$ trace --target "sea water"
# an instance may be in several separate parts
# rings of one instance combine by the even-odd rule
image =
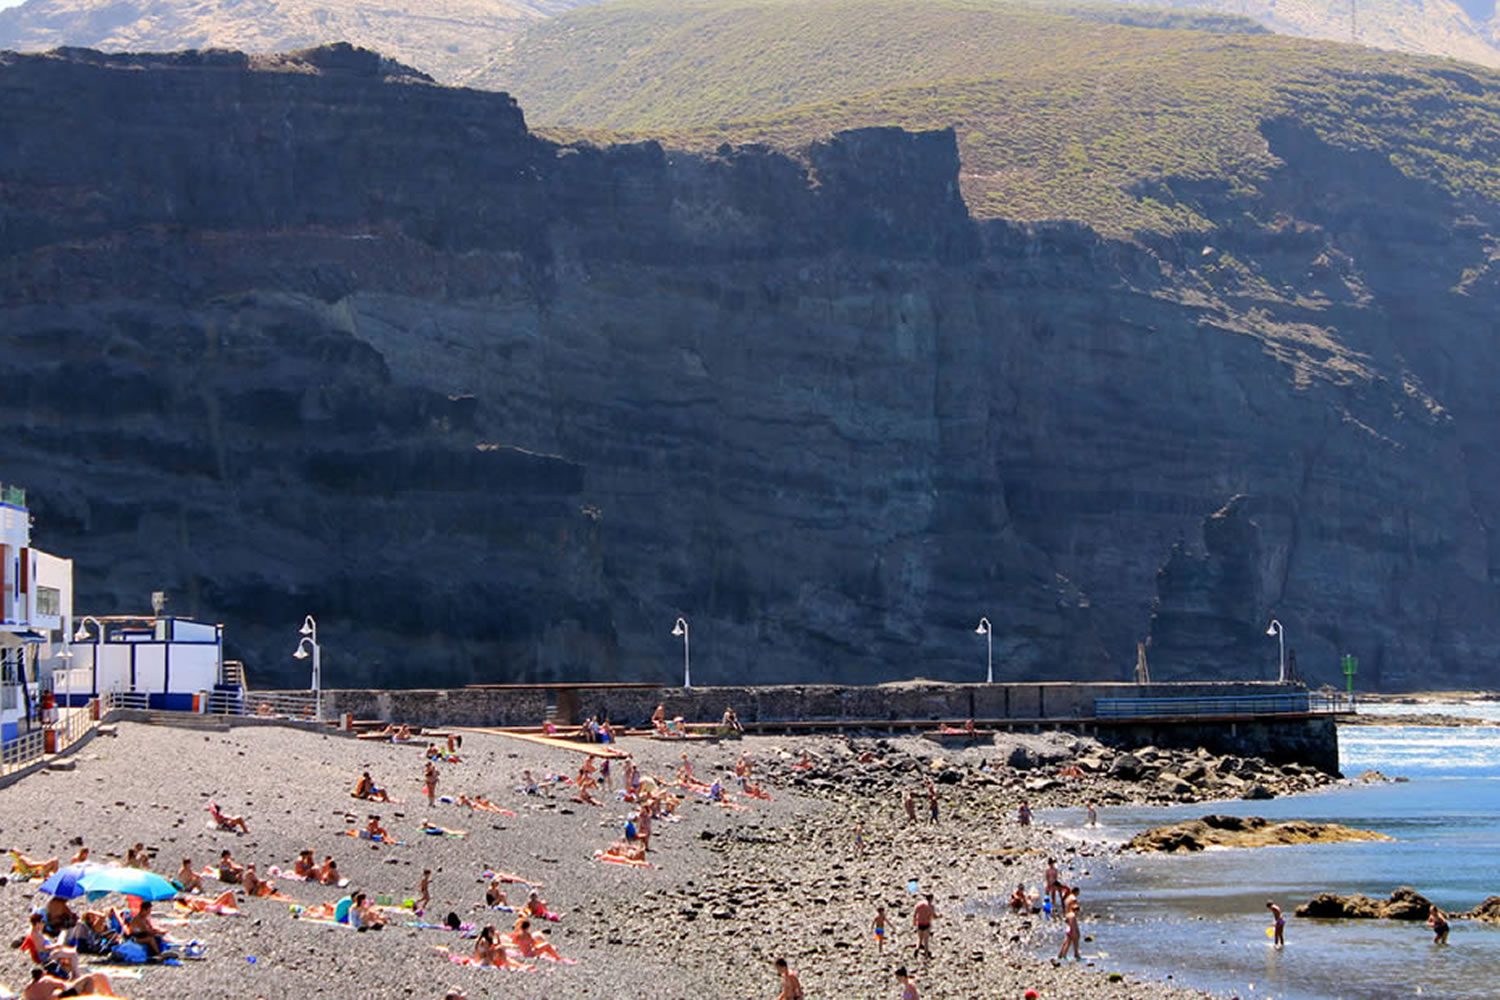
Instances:
[[[1454,920],[1448,946],[1436,946],[1425,923],[1365,920],[1318,921],[1292,917],[1295,907],[1323,891],[1383,898],[1400,885],[1413,887],[1450,913],[1467,910],[1489,895],[1500,895],[1500,702],[1376,707],[1374,713],[1426,711],[1494,720],[1497,725],[1468,727],[1346,726],[1340,729],[1341,770],[1351,776],[1372,769],[1409,781],[1341,787],[1327,792],[1254,802],[1237,801],[1162,808],[1129,807],[1101,809],[1099,829],[1084,831],[1082,809],[1051,811],[1043,820],[1068,835],[1122,842],[1145,828],[1215,812],[1340,823],[1387,833],[1394,841],[1219,850],[1184,855],[1121,855],[1110,871],[1098,863],[1080,879],[1087,935],[1083,956],[1106,970],[1132,972],[1230,996],[1306,1000],[1380,1000],[1418,996],[1459,1000],[1500,998],[1500,926]],[[1276,900],[1288,917],[1284,950],[1271,948],[1267,900]],[[1084,864],[1075,862],[1062,877],[1081,874]]]

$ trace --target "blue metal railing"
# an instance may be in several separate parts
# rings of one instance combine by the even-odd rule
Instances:
[[[1354,712],[1354,700],[1343,694],[1316,694],[1309,692],[1291,692],[1281,694],[1202,697],[1099,698],[1095,700],[1095,716],[1102,719],[1245,716],[1279,714],[1340,714]]]

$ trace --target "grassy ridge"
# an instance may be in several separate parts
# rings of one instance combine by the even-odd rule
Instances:
[[[1095,7],[1073,17],[1033,4],[1003,0],[710,0],[700,3],[626,0],[547,21],[521,38],[497,83],[516,93],[534,124],[658,136],[693,149],[752,139],[793,149],[839,128],[880,124],[956,128],[963,158],[965,196],[977,216],[1027,219],[1074,218],[1113,234],[1204,227],[1188,207],[1141,195],[1145,182],[1166,178],[1213,179],[1251,188],[1274,163],[1257,128],[1265,118],[1289,113],[1305,119],[1333,142],[1384,151],[1402,169],[1457,192],[1500,201],[1500,75],[1479,68],[1277,36],[1129,26],[1098,18]]]

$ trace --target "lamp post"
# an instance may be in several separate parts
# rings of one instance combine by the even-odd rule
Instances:
[[[678,617],[672,631],[672,635],[681,637],[683,641],[684,657],[684,689],[691,689],[689,634],[689,628],[687,620],[683,617]]]
[[[91,696],[97,697],[99,693],[98,688],[98,681],[99,663],[104,635],[104,628],[96,617],[85,615],[78,620],[78,627],[73,636],[74,642],[82,642],[88,639],[89,635],[85,628],[85,624],[92,623],[95,631],[94,640],[94,649],[91,668]]]
[[[1278,620],[1272,619],[1266,631],[1266,636],[1274,636],[1278,638],[1279,646],[1279,672],[1278,683],[1286,683],[1286,663],[1284,633],[1283,627]]]
[[[322,720],[321,703],[321,648],[317,638],[317,628],[315,619],[311,615],[307,615],[300,630],[301,637],[292,657],[300,660],[307,659],[310,654],[312,660],[311,685],[314,701],[314,718],[318,721]]]
[[[992,630],[991,624],[987,617],[981,617],[975,632],[986,637],[987,653],[987,672],[986,683],[993,683],[993,663]]]

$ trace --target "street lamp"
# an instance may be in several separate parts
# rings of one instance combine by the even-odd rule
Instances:
[[[689,626],[685,618],[678,617],[672,631],[672,635],[681,637],[683,641],[684,655],[684,689],[691,689],[689,647]]]
[[[981,617],[975,632],[986,637],[987,651],[987,683],[993,683],[993,663],[992,630],[991,624],[987,617]]]
[[[320,722],[322,718],[321,705],[321,647],[317,639],[317,630],[316,621],[311,615],[307,615],[300,630],[301,639],[292,656],[300,660],[307,659],[310,654],[312,661],[311,686],[314,699],[314,718]]]
[[[1286,683],[1286,661],[1284,635],[1284,628],[1278,620],[1272,619],[1266,631],[1266,636],[1274,636],[1278,638],[1280,651],[1278,683]]]
[[[91,696],[98,697],[98,677],[100,654],[105,631],[103,626],[98,619],[92,616],[84,615],[78,621],[78,627],[73,636],[74,642],[82,642],[88,639],[89,635],[85,628],[85,624],[92,623],[95,631],[94,640],[94,649],[91,668]]]

